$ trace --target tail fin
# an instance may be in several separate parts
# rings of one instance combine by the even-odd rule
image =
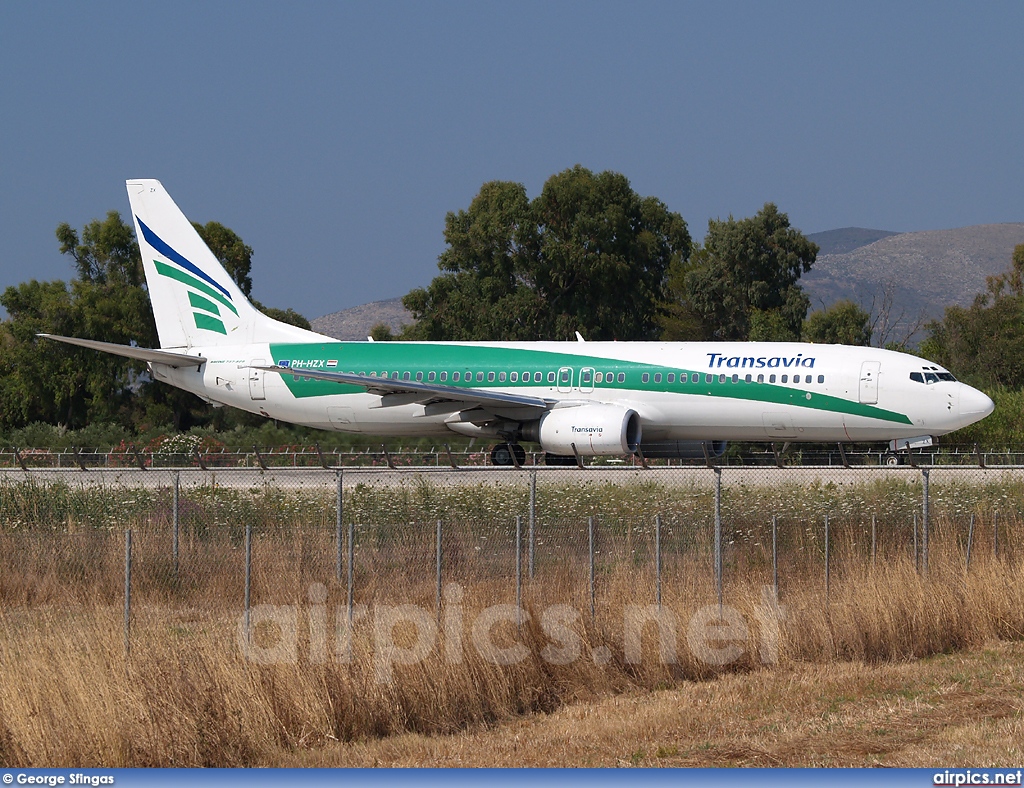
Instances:
[[[254,308],[159,182],[151,179],[126,181],[126,183],[161,348],[182,348],[284,341],[333,341],[328,337],[271,319]]]

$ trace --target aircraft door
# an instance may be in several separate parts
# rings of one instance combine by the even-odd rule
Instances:
[[[866,361],[862,363],[860,375],[859,394],[859,401],[863,404],[877,404],[878,400],[878,379],[880,372],[880,362],[874,361]]]
[[[265,371],[253,367],[258,366],[263,366],[267,365],[266,359],[254,359],[251,363],[252,365],[249,370],[249,387],[251,399],[255,401],[266,399],[265,392]]]
[[[571,391],[573,382],[573,369],[569,367],[563,367],[558,370],[557,384],[557,388],[560,393],[568,393]]]

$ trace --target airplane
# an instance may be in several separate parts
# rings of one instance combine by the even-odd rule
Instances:
[[[504,342],[345,342],[271,319],[251,305],[158,180],[142,179],[126,183],[161,348],[149,349],[47,334],[39,336],[147,362],[153,378],[193,393],[212,404],[232,406],[278,420],[321,429],[381,436],[466,436],[496,441],[490,456],[493,465],[520,465],[525,459],[524,441],[540,444],[548,464],[578,464],[582,455],[697,458],[722,455],[726,441],[773,442],[898,442],[901,447],[925,445],[989,415],[995,406],[987,395],[959,381],[944,368],[913,355],[876,348],[789,342],[606,342],[566,341]]]

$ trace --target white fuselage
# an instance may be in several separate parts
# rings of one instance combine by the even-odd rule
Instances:
[[[422,402],[389,403],[381,395],[335,383],[302,379],[302,366],[361,374],[528,395],[553,402],[553,408],[599,403],[621,405],[639,413],[644,440],[873,441],[945,434],[983,418],[993,409],[991,399],[921,358],[882,349],[799,343],[536,342],[532,343],[311,343],[197,347],[188,350],[209,360],[198,368],[174,368],[152,363],[154,376],[209,400],[289,422],[320,428],[379,435],[436,436],[461,432],[452,410]],[[528,421],[537,415],[512,408],[495,408],[494,418],[507,423]],[[280,373],[257,370],[256,366],[285,364]]]

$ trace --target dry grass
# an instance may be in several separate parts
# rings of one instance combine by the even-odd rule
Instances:
[[[265,761],[287,766],[481,767],[486,766],[672,766],[705,767],[739,766],[836,767],[871,766],[948,768],[952,766],[1006,767],[1024,760],[1024,708],[1019,691],[1024,677],[1024,646],[1019,643],[996,643],[972,651],[879,665],[845,662],[821,665],[796,662],[775,669],[725,675],[709,681],[683,682],[670,689],[648,691],[636,690],[485,728],[477,727],[449,736],[406,734],[385,739],[331,745],[312,751],[267,753]]]
[[[182,531],[180,568],[170,558],[165,492],[153,496],[152,510],[134,521],[133,605],[130,657],[126,655],[122,626],[123,536],[108,529],[122,510],[102,497],[23,486],[4,493],[17,514],[0,534],[0,766],[469,765],[849,765],[1004,764],[1021,758],[1021,637],[1024,633],[1024,520],[1003,515],[1000,559],[990,530],[975,532],[971,572],[966,572],[964,515],[934,518],[928,573],[919,572],[909,551],[906,512],[879,524],[877,559],[868,556],[870,514],[906,501],[905,489],[872,488],[831,521],[830,586],[826,595],[821,520],[792,514],[782,525],[781,599],[765,594],[772,581],[768,503],[746,493],[726,537],[724,614],[729,627],[715,629],[719,611],[712,579],[709,523],[682,509],[665,518],[663,608],[656,610],[651,522],[607,520],[597,538],[595,617],[591,618],[585,521],[546,522],[537,550],[537,579],[524,585],[522,626],[507,617],[515,598],[513,541],[508,519],[449,524],[444,537],[444,575],[451,593],[435,625],[434,530],[380,521],[356,533],[355,602],[367,607],[346,643],[345,583],[335,579],[332,515],[314,500],[302,505],[264,491],[240,504],[235,494],[200,501],[224,521],[245,522],[248,511],[271,505],[254,549],[253,601],[285,617],[268,624],[258,607],[252,645],[241,636],[244,530],[200,523]],[[294,645],[266,665],[259,658],[278,642]],[[419,643],[428,646],[410,665],[398,662]],[[518,647],[520,652],[501,665],[499,650]],[[485,504],[464,493],[466,508]],[[802,492],[809,499],[834,490]]]
[[[875,564],[838,560],[827,602],[820,573],[792,571],[786,578],[779,619],[764,595],[763,572],[733,573],[725,601],[741,625],[709,641],[693,623],[717,608],[705,566],[697,559],[678,562],[664,595],[670,655],[654,623],[636,629],[635,616],[651,613],[652,584],[623,562],[605,568],[600,578],[598,616],[590,621],[587,588],[573,565],[550,571],[526,590],[527,619],[520,632],[513,621],[497,621],[490,634],[496,648],[525,647],[513,664],[497,665],[476,647],[472,627],[486,607],[513,602],[507,578],[467,578],[460,599],[449,599],[434,646],[413,664],[392,664],[383,656],[389,647],[413,648],[418,633],[408,620],[382,630],[380,623],[397,602],[421,605],[421,626],[434,621],[430,582],[400,584],[400,573],[363,582],[364,599],[377,601],[355,628],[351,662],[338,662],[348,651],[336,641],[344,621],[334,618],[343,589],[332,583],[310,592],[307,557],[323,546],[301,541],[266,553],[261,583],[267,598],[296,604],[295,660],[262,665],[246,658],[239,635],[240,603],[223,606],[228,582],[214,573],[177,587],[153,577],[135,607],[130,659],[125,656],[119,607],[109,578],[65,604],[55,604],[60,578],[41,576],[42,589],[9,569],[5,587],[13,600],[0,615],[0,765],[215,766],[300,763],[489,764],[865,764],[884,754],[899,763],[924,764],[981,743],[993,761],[1011,759],[1020,750],[994,744],[1021,732],[1019,645],[986,646],[1024,633],[1024,573],[1020,565],[979,557],[967,575],[956,542],[935,543],[927,579],[903,556]],[[543,618],[557,602],[576,612],[559,631]],[[260,626],[255,634],[258,649],[275,644],[273,627]],[[552,646],[576,649],[576,658],[553,660]],[[114,558],[97,551],[99,564],[114,566],[119,542],[110,540]],[[238,548],[225,543],[225,563]],[[963,657],[926,658],[962,650]],[[630,632],[642,634],[630,651]],[[730,647],[729,661],[714,659]]]

